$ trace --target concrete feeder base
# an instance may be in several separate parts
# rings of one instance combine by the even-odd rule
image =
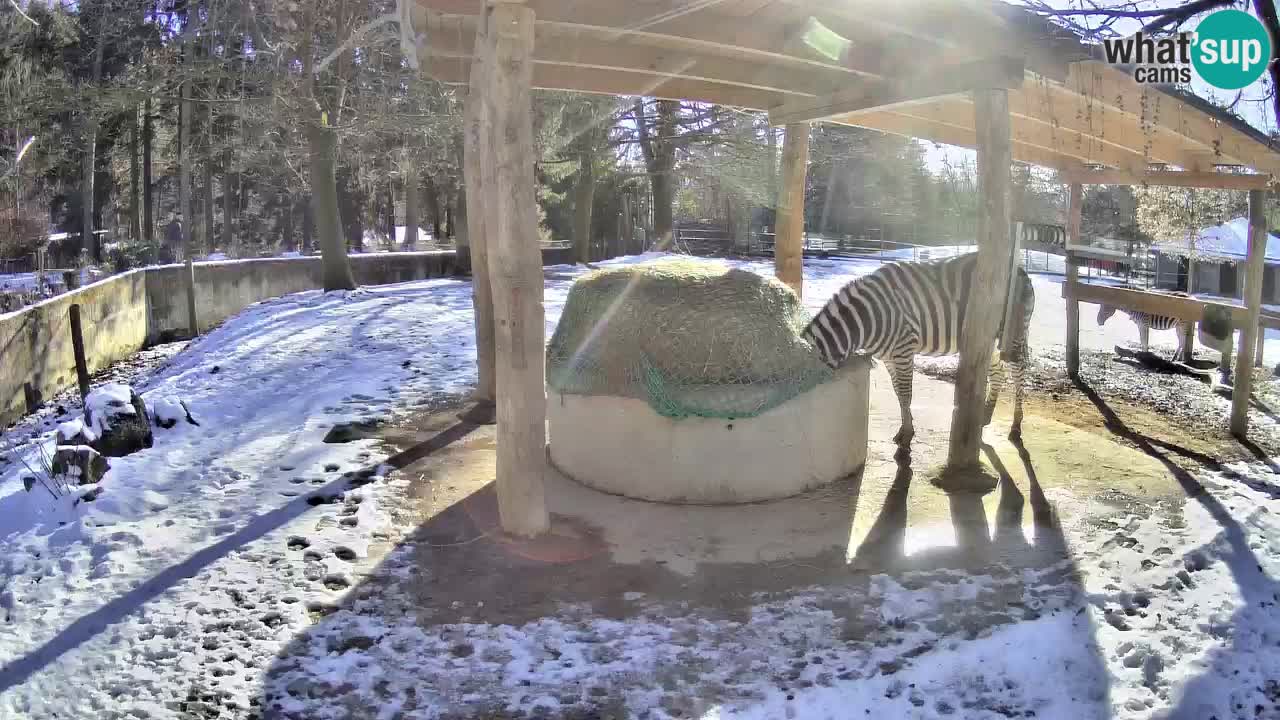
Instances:
[[[857,363],[843,370],[836,378],[755,417],[730,420],[699,418],[672,419],[659,415],[644,401],[628,397],[571,395],[550,390],[547,409],[551,462],[565,475],[588,487],[634,499],[685,504],[736,504],[789,497],[850,475],[863,465],[867,454],[869,365]]]

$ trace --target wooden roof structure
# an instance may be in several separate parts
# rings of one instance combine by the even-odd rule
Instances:
[[[952,489],[976,489],[990,478],[971,471],[980,464],[988,370],[999,327],[1016,327],[1009,197],[1010,165],[1019,160],[1064,171],[1071,187],[1068,242],[1078,240],[1084,183],[1142,183],[1250,190],[1250,246],[1242,347],[1253,347],[1260,317],[1265,188],[1280,171],[1280,156],[1262,134],[1201,102],[1137,84],[1123,70],[1100,63],[1071,33],[999,0],[403,0],[399,6],[402,46],[430,78],[469,86],[464,113],[463,154],[479,368],[476,400],[494,403],[497,421],[496,484],[502,528],[514,536],[537,537],[550,528],[542,477],[546,461],[543,277],[537,247],[531,89],[544,89],[700,101],[768,112],[771,124],[786,126],[780,164],[775,274],[801,292],[805,173],[811,122],[840,123],[976,149],[980,202],[975,263],[961,329],[947,469],[937,482]],[[1073,377],[1079,370],[1077,298],[1082,287],[1068,257],[1067,364]],[[1240,436],[1246,431],[1250,376],[1243,351],[1239,354],[1231,427]],[[899,453],[911,451],[910,392],[902,400]]]
[[[1280,155],[1263,134],[1203,101],[1138,83],[1124,71],[1093,58],[1097,49],[1081,44],[1074,35],[1025,10],[994,0],[526,0],[523,4],[536,13],[533,88],[703,101],[768,112],[772,123],[827,121],[964,147],[978,144],[970,91],[986,83],[1009,88],[1013,159],[1059,170],[1086,183],[1159,183],[1248,189],[1262,186],[1269,178],[1204,176],[1205,172],[1229,167],[1234,173],[1280,174]],[[483,0],[415,0],[413,27],[427,35],[418,57],[426,74],[446,83],[466,84]]]

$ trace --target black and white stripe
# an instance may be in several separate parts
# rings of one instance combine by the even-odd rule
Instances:
[[[803,334],[829,366],[837,368],[855,354],[869,354],[883,361],[890,373],[901,411],[902,425],[894,440],[905,446],[914,434],[911,410],[913,359],[916,354],[933,356],[959,353],[959,345],[977,255],[973,253],[938,261],[890,263],[844,286],[812,319]],[[1015,386],[1015,410],[1011,436],[1020,434],[1024,393],[1023,382],[1027,355],[1026,336],[1034,306],[1034,293],[1028,274],[1020,269],[1017,276],[1016,331],[1010,339],[1001,327],[1001,352],[992,358],[992,376],[986,404],[986,419],[989,423],[998,395],[1006,379],[1001,354],[1010,362]]]
[[[1143,351],[1149,351],[1149,330],[1163,331],[1170,329],[1177,329],[1178,350],[1174,358],[1182,358],[1185,354],[1185,339],[1191,326],[1190,322],[1167,316],[1156,315],[1134,310],[1122,310],[1139,328],[1140,344]],[[1118,308],[1104,304],[1099,307],[1097,319],[1098,326],[1102,326],[1117,312]]]

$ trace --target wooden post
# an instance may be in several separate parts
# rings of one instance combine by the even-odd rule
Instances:
[[[804,197],[808,157],[810,128],[808,123],[792,123],[785,126],[775,233],[775,272],[778,279],[791,287],[798,296],[803,296]]]
[[[1069,190],[1069,201],[1066,231],[1066,284],[1069,297],[1066,308],[1066,363],[1069,377],[1075,379],[1079,377],[1080,362],[1079,351],[1079,302],[1073,298],[1078,284],[1078,263],[1071,249],[1072,245],[1079,245],[1082,221],[1083,199],[1083,185],[1079,183],[1071,183]]]
[[[83,338],[80,307],[79,303],[73,303],[69,309],[71,334],[76,368],[79,391],[83,402],[89,393],[90,389],[90,379],[88,370]]]
[[[978,466],[982,437],[987,376],[1009,284],[1010,243],[1011,239],[1009,198],[1011,155],[1011,127],[1007,89],[982,89],[974,92],[974,99],[979,198],[982,204],[979,212],[978,249],[960,339],[960,360],[957,372],[948,461],[950,469]]]
[[[1249,195],[1249,241],[1244,296],[1248,319],[1241,330],[1236,360],[1230,427],[1232,434],[1241,439],[1246,437],[1248,425],[1248,410],[1252,386],[1253,354],[1260,332],[1259,324],[1261,311],[1263,276],[1268,233],[1265,212],[1265,195],[1263,190],[1250,190]]]
[[[489,134],[481,139],[484,186],[484,207],[488,214],[486,229],[494,302],[497,384],[497,490],[500,518],[504,532],[529,538],[545,532],[550,526],[544,498],[544,475],[547,466],[545,411],[545,342],[542,263],[537,229],[531,99],[534,10],[523,5],[500,1],[487,8],[487,27],[482,56],[485,60],[482,100]]]
[[[1264,348],[1266,328],[1260,327],[1259,326],[1257,336],[1256,353],[1254,363],[1255,368],[1259,368],[1264,367]]]
[[[199,335],[195,289],[195,276],[193,262],[189,250],[185,262],[184,278],[185,282],[190,336],[193,340]],[[189,228],[186,232],[190,232]]]
[[[468,259],[472,280],[473,310],[476,335],[478,382],[473,399],[487,405],[496,402],[496,391],[494,307],[489,258],[490,241],[486,218],[488,208],[482,164],[482,151],[489,133],[489,121],[484,111],[484,68],[487,61],[484,55],[486,29],[483,21],[477,27],[475,52],[471,67],[470,85],[464,108],[463,166],[466,198]]]

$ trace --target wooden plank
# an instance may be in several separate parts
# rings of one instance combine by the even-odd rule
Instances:
[[[1109,147],[1121,152],[1135,164],[1164,163],[1180,165],[1187,169],[1200,169],[1206,161],[1205,150],[1189,150],[1188,140],[1167,130],[1152,127],[1145,133],[1139,118],[1098,105],[1090,106],[1086,98],[1067,91],[1065,87],[1031,74],[1018,91],[1009,93],[1015,143],[1021,133],[1031,132],[1083,147],[1085,142],[1098,144],[1103,153]],[[940,99],[915,105],[909,114],[919,117],[940,118],[972,118],[972,107],[967,97]]]
[[[468,258],[472,279],[473,310],[476,338],[478,381],[473,399],[487,408],[496,402],[494,301],[492,292],[489,256],[490,237],[486,225],[485,199],[486,195],[483,172],[482,149],[490,132],[487,117],[484,113],[484,61],[471,64],[469,88],[464,103],[463,132],[463,171],[467,199],[466,216],[469,253]],[[485,38],[482,32],[473,37],[479,48],[484,48]]]
[[[543,484],[546,467],[545,385],[543,282],[536,213],[531,91],[534,12],[523,5],[502,2],[489,6],[483,57],[483,111],[488,119],[489,137],[481,139],[484,186],[483,209],[490,214],[486,226],[494,298],[497,384],[497,448],[496,481],[500,520],[505,533],[532,538],[550,529]]]
[[[1202,319],[1204,309],[1209,306],[1219,307],[1231,313],[1233,327],[1243,327],[1248,321],[1248,310],[1243,306],[1225,302],[1110,286],[1087,283],[1078,283],[1073,290],[1064,283],[1062,297],[1095,304],[1108,304],[1117,307],[1172,317],[1197,323]],[[1262,327],[1280,329],[1280,315],[1262,313],[1259,322]]]
[[[976,141],[973,131],[947,124],[929,121],[889,112],[837,118],[832,122],[870,129],[897,135],[963,147],[974,148]],[[1014,141],[1012,145],[1013,160],[1066,171],[1082,169],[1083,165],[1079,160],[1039,147]]]
[[[1236,190],[1267,190],[1274,180],[1270,174],[1241,174],[1210,171],[1158,171],[1138,172],[1102,169],[1098,170],[1086,169],[1069,173],[1066,181],[1089,184],[1166,186]]]
[[[1133,150],[1109,144],[1093,136],[1020,117],[1014,117],[1011,122],[1011,138],[1016,145],[1034,147],[1053,154],[1074,158],[1082,163],[1101,164],[1129,169],[1146,169],[1147,162],[1140,150]],[[949,125],[963,132],[973,132],[971,107],[962,105],[954,106],[927,103],[894,110],[894,114],[912,117],[932,123]]]
[[[1021,87],[1024,76],[1024,67],[1021,58],[995,58],[949,67],[932,67],[927,73],[874,86],[841,89],[824,96],[803,100],[792,100],[769,110],[770,123],[776,126],[791,123],[815,121],[872,109],[884,109],[919,103],[933,98],[981,89]]]
[[[780,64],[759,58],[728,58],[696,48],[666,48],[650,45],[646,38],[626,35],[620,37],[603,29],[552,23],[538,23],[535,32],[535,63],[572,68],[607,69],[697,80],[771,91],[803,98],[816,95],[859,81],[859,76],[845,68],[830,66]],[[473,54],[476,18],[471,16],[432,16],[428,34],[432,41],[420,52],[420,61],[429,58],[470,58]]]
[[[947,467],[954,469],[978,466],[981,447],[988,371],[1009,283],[1008,262],[1010,254],[1010,180],[1011,148],[1007,90],[979,90],[973,95],[978,135],[978,188],[981,201],[978,234],[978,255],[960,335],[960,358],[957,372]]]
[[[1080,363],[1079,346],[1079,305],[1075,298],[1078,281],[1078,262],[1073,253],[1066,253],[1066,289],[1063,296],[1067,298],[1066,309],[1066,363],[1069,376],[1074,379],[1079,376]],[[1069,190],[1069,200],[1066,230],[1066,245],[1079,245],[1081,230],[1084,195],[1081,183],[1071,183]]]
[[[1243,295],[1247,311],[1246,321],[1240,328],[1240,336],[1233,381],[1232,404],[1230,427],[1232,434],[1241,439],[1246,439],[1248,427],[1248,412],[1252,389],[1254,352],[1259,333],[1259,321],[1261,314],[1263,281],[1268,234],[1265,210],[1265,193],[1261,190],[1251,190],[1249,196],[1249,244],[1246,265],[1246,275]]]
[[[1107,106],[1123,112],[1141,117],[1146,126],[1166,128],[1204,149],[1209,149],[1225,164],[1236,164],[1254,168],[1261,172],[1280,173],[1280,156],[1265,144],[1214,118],[1203,111],[1155,89],[1138,83],[1121,71],[1097,60],[1071,63],[1066,84],[1067,89],[1087,97],[1090,104]]]
[[[783,101],[786,95],[776,92],[660,75],[641,71],[637,72],[592,68],[568,68],[546,64],[532,67],[532,88],[538,90],[567,90],[594,94],[643,96],[663,99],[696,101],[762,111]],[[422,66],[429,76],[442,83],[458,85],[468,83],[470,59],[429,57],[422,60]]]
[[[781,182],[778,193],[776,232],[774,251],[776,274],[778,279],[790,286],[798,296],[803,296],[804,197],[807,168],[810,127],[806,122],[786,125],[781,166]]]
[[[711,3],[673,2],[669,0],[646,0],[642,2],[604,2],[597,0],[528,0],[525,4],[536,12],[538,24],[552,24],[575,28],[610,42],[625,37],[658,47],[701,51],[732,59],[764,60],[772,64],[796,67],[834,68],[856,73],[857,69],[840,60],[826,57],[800,40],[809,14],[774,4],[751,9],[741,6],[740,0],[723,0]],[[474,16],[484,4],[478,0],[417,0],[412,12],[414,27],[428,27],[430,14]]]

